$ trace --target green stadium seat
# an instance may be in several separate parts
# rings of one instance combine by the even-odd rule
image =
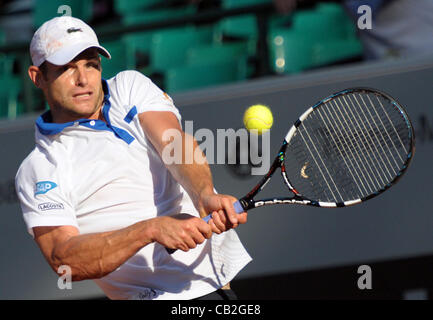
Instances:
[[[310,37],[314,37],[319,41],[325,41],[338,39],[342,39],[346,33],[343,21],[345,17],[343,12],[341,6],[337,5],[325,6],[321,5],[315,10],[298,10],[293,16],[293,28],[308,35]]]
[[[222,3],[222,7],[225,8],[234,8],[243,7],[261,4],[266,3],[272,3],[272,0],[223,0]]]
[[[340,29],[336,33],[340,39],[344,38],[345,39],[352,39],[357,38],[357,29],[356,24],[349,16],[342,6],[338,4],[334,3],[320,3],[317,7],[317,12],[321,13],[328,17],[329,20],[332,21],[334,29]]]
[[[353,23],[344,11],[341,5],[329,3],[322,3],[312,10],[302,10],[296,11],[293,15],[292,26],[288,28],[277,27],[272,29],[269,41],[271,64],[273,70],[278,73],[295,73],[303,70],[335,63],[352,58],[358,57],[362,55],[362,46],[356,35],[356,31]]]
[[[246,14],[246,15],[230,17],[222,19],[219,23],[216,31],[219,37],[221,37],[221,35],[225,35],[234,37],[247,38],[253,40],[257,40],[258,32],[256,18],[255,14]],[[266,3],[272,3],[272,0],[222,0],[222,8],[229,9],[243,7]]]
[[[245,15],[225,18],[221,19],[219,23],[217,23],[216,30],[217,36],[220,37],[224,35],[233,37],[246,38],[251,38],[256,39],[258,35],[258,29],[257,25],[256,16],[251,14]]]
[[[248,46],[248,52],[250,56],[255,56],[257,52],[258,28],[256,18],[254,15],[245,15],[241,16],[225,18],[221,19],[214,27],[214,36],[215,42],[223,43],[225,38],[225,37],[232,38],[245,41]]]
[[[12,73],[13,61],[13,60],[12,56],[2,53],[0,53],[0,76],[5,75]],[[0,46],[3,46],[5,43],[5,36],[4,32],[0,29]]]
[[[303,33],[290,29],[274,29],[270,38],[270,50],[271,68],[277,73],[296,73],[309,68],[313,66],[312,55],[313,46],[315,42],[310,38],[306,37]]]
[[[111,41],[101,42],[101,45],[108,50],[111,56],[111,59],[102,58],[102,76],[104,79],[108,79],[114,76],[119,72],[129,69],[135,69],[135,59],[134,54],[131,48],[122,40]]]
[[[146,10],[147,9],[164,3],[164,0],[114,0],[114,8],[115,12],[119,14],[120,16],[127,15],[131,13],[135,13]]]
[[[248,51],[250,55],[255,55],[259,33],[258,28],[257,19],[255,15],[251,14],[246,14],[246,15],[224,18],[219,21],[215,26],[214,31],[215,35],[214,38],[221,43],[226,36],[246,40],[248,44]],[[268,31],[289,23],[292,19],[292,15],[283,15],[273,14],[268,17]]]
[[[188,7],[179,8],[175,10],[168,9],[160,10],[151,10],[138,13],[133,13],[122,17],[123,25],[130,25],[155,22],[160,21],[165,21],[171,18],[181,17],[187,15],[193,15],[196,11],[196,7],[192,6],[186,6]],[[128,34],[123,37],[127,44],[135,54],[136,58],[136,66],[140,56],[148,58],[151,46],[152,36],[155,31],[153,30],[148,30],[150,31],[136,32]]]
[[[71,7],[71,15],[84,21],[88,21],[92,18],[93,12],[93,0],[35,0],[34,4],[33,17],[33,23],[36,28],[40,26],[45,22],[51,18],[61,16],[65,14],[65,12],[58,12],[59,8],[65,5]]]
[[[165,90],[170,93],[173,93],[212,86],[239,81],[238,66],[238,62],[234,60],[230,61],[226,61],[214,62],[209,64],[195,65],[186,65],[173,68],[167,71],[165,82]]]
[[[23,96],[21,96],[25,91],[21,81],[21,77],[16,74],[15,65],[18,70],[25,70],[21,73],[25,75],[28,82],[30,80],[27,75],[27,68],[30,61],[22,58],[22,54],[16,53],[0,53],[0,119],[4,118],[13,119],[24,112]],[[2,40],[0,40],[0,45],[2,45]]]
[[[0,118],[15,119],[19,114],[23,113],[23,105],[19,101],[19,94],[21,89],[21,85],[19,77],[5,76],[0,76],[0,83],[2,84],[0,87]]]
[[[131,59],[131,64],[135,67],[145,67],[148,63],[149,56],[151,45],[151,41],[153,32],[149,31],[139,32],[126,35],[123,38],[125,44],[128,48]]]
[[[238,43],[216,44],[193,47],[189,49],[186,54],[186,65],[204,65],[211,64],[214,62],[236,62],[237,64],[238,76],[239,80],[247,78],[249,76],[248,61],[248,57],[249,57],[247,44],[243,41]]]
[[[212,43],[213,37],[213,30],[209,27],[202,27],[186,26],[188,27],[166,29],[156,32],[152,35],[152,39],[150,51],[150,67],[156,72],[163,72],[171,68],[181,65],[185,63],[187,48],[201,44],[208,44]]]
[[[329,25],[335,30],[337,30],[333,32],[339,37],[344,38],[352,38],[356,37],[356,25],[341,5],[336,3],[320,3],[317,7],[317,12],[322,14],[327,17],[330,22]]]
[[[347,40],[338,40],[330,41],[326,43],[319,43],[313,46],[312,55],[312,66],[322,66],[351,58],[358,57],[362,55],[363,49],[362,45],[358,39],[351,39]]]
[[[197,12],[197,8],[194,6],[185,6],[180,8],[172,9],[155,9],[136,12],[136,11],[131,12],[126,15],[122,16],[122,23],[125,25],[131,25],[138,24],[155,22],[160,21],[166,21],[172,18],[182,17],[189,14],[191,15]]]
[[[343,21],[344,26],[343,27],[343,28],[345,32],[345,38],[348,39],[359,39],[358,36],[358,32],[356,23],[349,19]]]
[[[199,62],[207,63],[213,61],[224,61],[231,60],[238,57],[247,57],[247,45],[243,42],[233,42],[233,43],[205,45],[189,48],[186,54],[187,59],[187,63],[192,64]]]
[[[237,38],[246,40],[248,44],[248,51],[250,55],[256,55],[259,33],[256,15],[252,14],[245,14],[245,15],[230,17],[221,19],[215,26],[215,39],[221,43],[225,37]],[[263,3],[271,3],[273,0],[225,0],[223,3],[223,7],[228,9],[232,8],[248,6]],[[273,14],[268,17],[268,30],[271,30],[276,27],[287,24],[292,19],[291,15],[285,15]]]
[[[15,59],[15,56],[8,54],[0,53],[0,77],[2,76],[11,75],[13,72],[13,67]]]

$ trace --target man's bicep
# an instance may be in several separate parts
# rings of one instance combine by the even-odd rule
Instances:
[[[54,256],[54,252],[57,246],[64,244],[67,241],[72,237],[79,235],[79,230],[74,226],[40,226],[36,227],[33,227],[34,238],[40,249],[50,265],[56,271],[56,267]]]
[[[175,114],[169,111],[148,111],[139,114],[140,124],[145,134],[160,154],[164,146],[170,142],[169,138],[175,136],[177,131],[180,135],[182,133],[182,129],[178,119]]]

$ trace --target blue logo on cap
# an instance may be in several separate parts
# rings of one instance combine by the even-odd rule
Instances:
[[[40,181],[42,182],[37,182],[36,185],[35,195],[42,194],[44,194],[53,189],[58,186],[57,185],[57,184],[53,182],[49,181]]]

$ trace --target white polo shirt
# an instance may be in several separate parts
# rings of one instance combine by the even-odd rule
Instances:
[[[50,122],[50,112],[45,113],[37,119],[35,133],[36,147],[22,163],[16,177],[16,189],[22,208],[24,220],[31,235],[33,227],[69,225],[77,227],[81,234],[104,232],[124,228],[137,222],[155,217],[183,213],[199,216],[188,194],[173,178],[164,165],[160,157],[143,132],[137,114],[148,111],[171,111],[181,120],[180,114],[170,98],[142,74],[134,71],[124,71],[107,81],[103,80],[104,99],[103,114],[106,121],[83,119],[68,123],[58,124]],[[94,280],[110,299],[192,299],[212,292],[229,282],[251,259],[233,229],[212,238],[186,253],[179,250],[170,256],[159,243],[153,243],[144,247],[116,270],[103,278]]]

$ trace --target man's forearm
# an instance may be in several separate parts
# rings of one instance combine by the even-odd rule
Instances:
[[[68,265],[72,271],[72,279],[75,281],[90,279],[100,278],[110,273],[115,270],[144,246],[153,242],[150,225],[150,221],[143,221],[119,230],[108,232],[73,236],[68,240],[57,245],[52,252],[51,257],[48,257],[50,264],[55,270],[61,265]]]
[[[209,222],[213,233],[218,233],[225,232],[231,228],[235,228],[240,223],[246,223],[246,214],[238,216],[232,205],[237,199],[229,195],[217,194],[215,193],[210,169],[205,156],[195,140],[192,136],[187,134],[183,131],[179,122],[175,115],[170,112],[154,112],[150,111],[139,114],[139,120],[144,133],[161,157],[163,162],[174,178],[187,191],[193,202],[201,217],[212,214],[212,218]],[[173,156],[176,161],[173,162]]]
[[[185,133],[182,129],[178,120],[172,112],[149,112],[139,114],[140,123],[145,134],[160,155],[164,164],[176,181],[180,183],[187,192],[193,201],[195,206],[199,211],[202,217],[208,214],[203,207],[201,201],[204,196],[213,194],[213,184],[211,172],[205,156],[193,136]],[[173,155],[175,160],[173,162]]]
[[[203,194],[209,194],[214,192],[212,176],[208,163],[204,154],[193,137],[183,132],[182,133],[182,151],[183,157],[181,163],[167,164],[166,166],[175,179],[183,186],[199,210],[202,217],[208,213],[203,211],[200,201]],[[193,156],[193,161],[186,161],[186,154],[192,151],[187,149],[187,146],[193,146]]]

